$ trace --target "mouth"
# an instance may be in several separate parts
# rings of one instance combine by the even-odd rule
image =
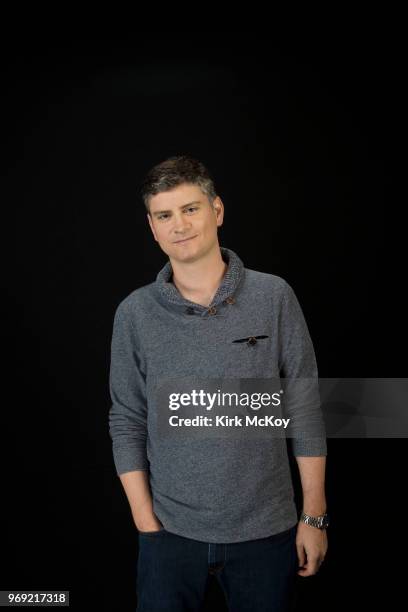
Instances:
[[[191,240],[192,239],[196,237],[197,236],[193,236],[179,241],[176,241],[175,244],[181,244]]]

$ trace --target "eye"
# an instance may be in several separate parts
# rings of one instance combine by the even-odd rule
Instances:
[[[166,218],[167,217],[168,217],[167,213],[163,213],[157,216],[159,217],[156,217],[160,220],[162,220]]]
[[[199,208],[195,206],[191,206],[186,209],[184,210],[193,210],[193,211],[198,209]]]

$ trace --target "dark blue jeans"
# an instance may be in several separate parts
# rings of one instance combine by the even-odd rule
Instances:
[[[293,610],[295,598],[295,578],[297,574],[298,566],[296,547],[296,538],[297,524],[291,529],[265,538],[235,543],[207,543],[179,536],[164,529],[154,532],[139,532],[139,553],[137,563],[137,595],[138,601],[137,612],[197,612],[201,610],[204,599],[208,575],[213,573],[222,588],[230,612],[288,612]]]

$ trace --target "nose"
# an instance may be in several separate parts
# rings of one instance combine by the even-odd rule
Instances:
[[[191,223],[190,222],[186,217],[186,215],[175,215],[174,218],[173,231],[178,235],[182,235],[191,227]]]

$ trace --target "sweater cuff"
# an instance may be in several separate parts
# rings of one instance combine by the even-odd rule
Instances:
[[[116,471],[118,476],[124,473],[138,470],[144,471],[149,470],[149,464],[145,450],[134,446],[126,446],[128,447],[113,448],[113,455]]]
[[[327,456],[327,443],[325,438],[311,438],[307,439],[295,438],[291,439],[292,448],[294,456]]]

